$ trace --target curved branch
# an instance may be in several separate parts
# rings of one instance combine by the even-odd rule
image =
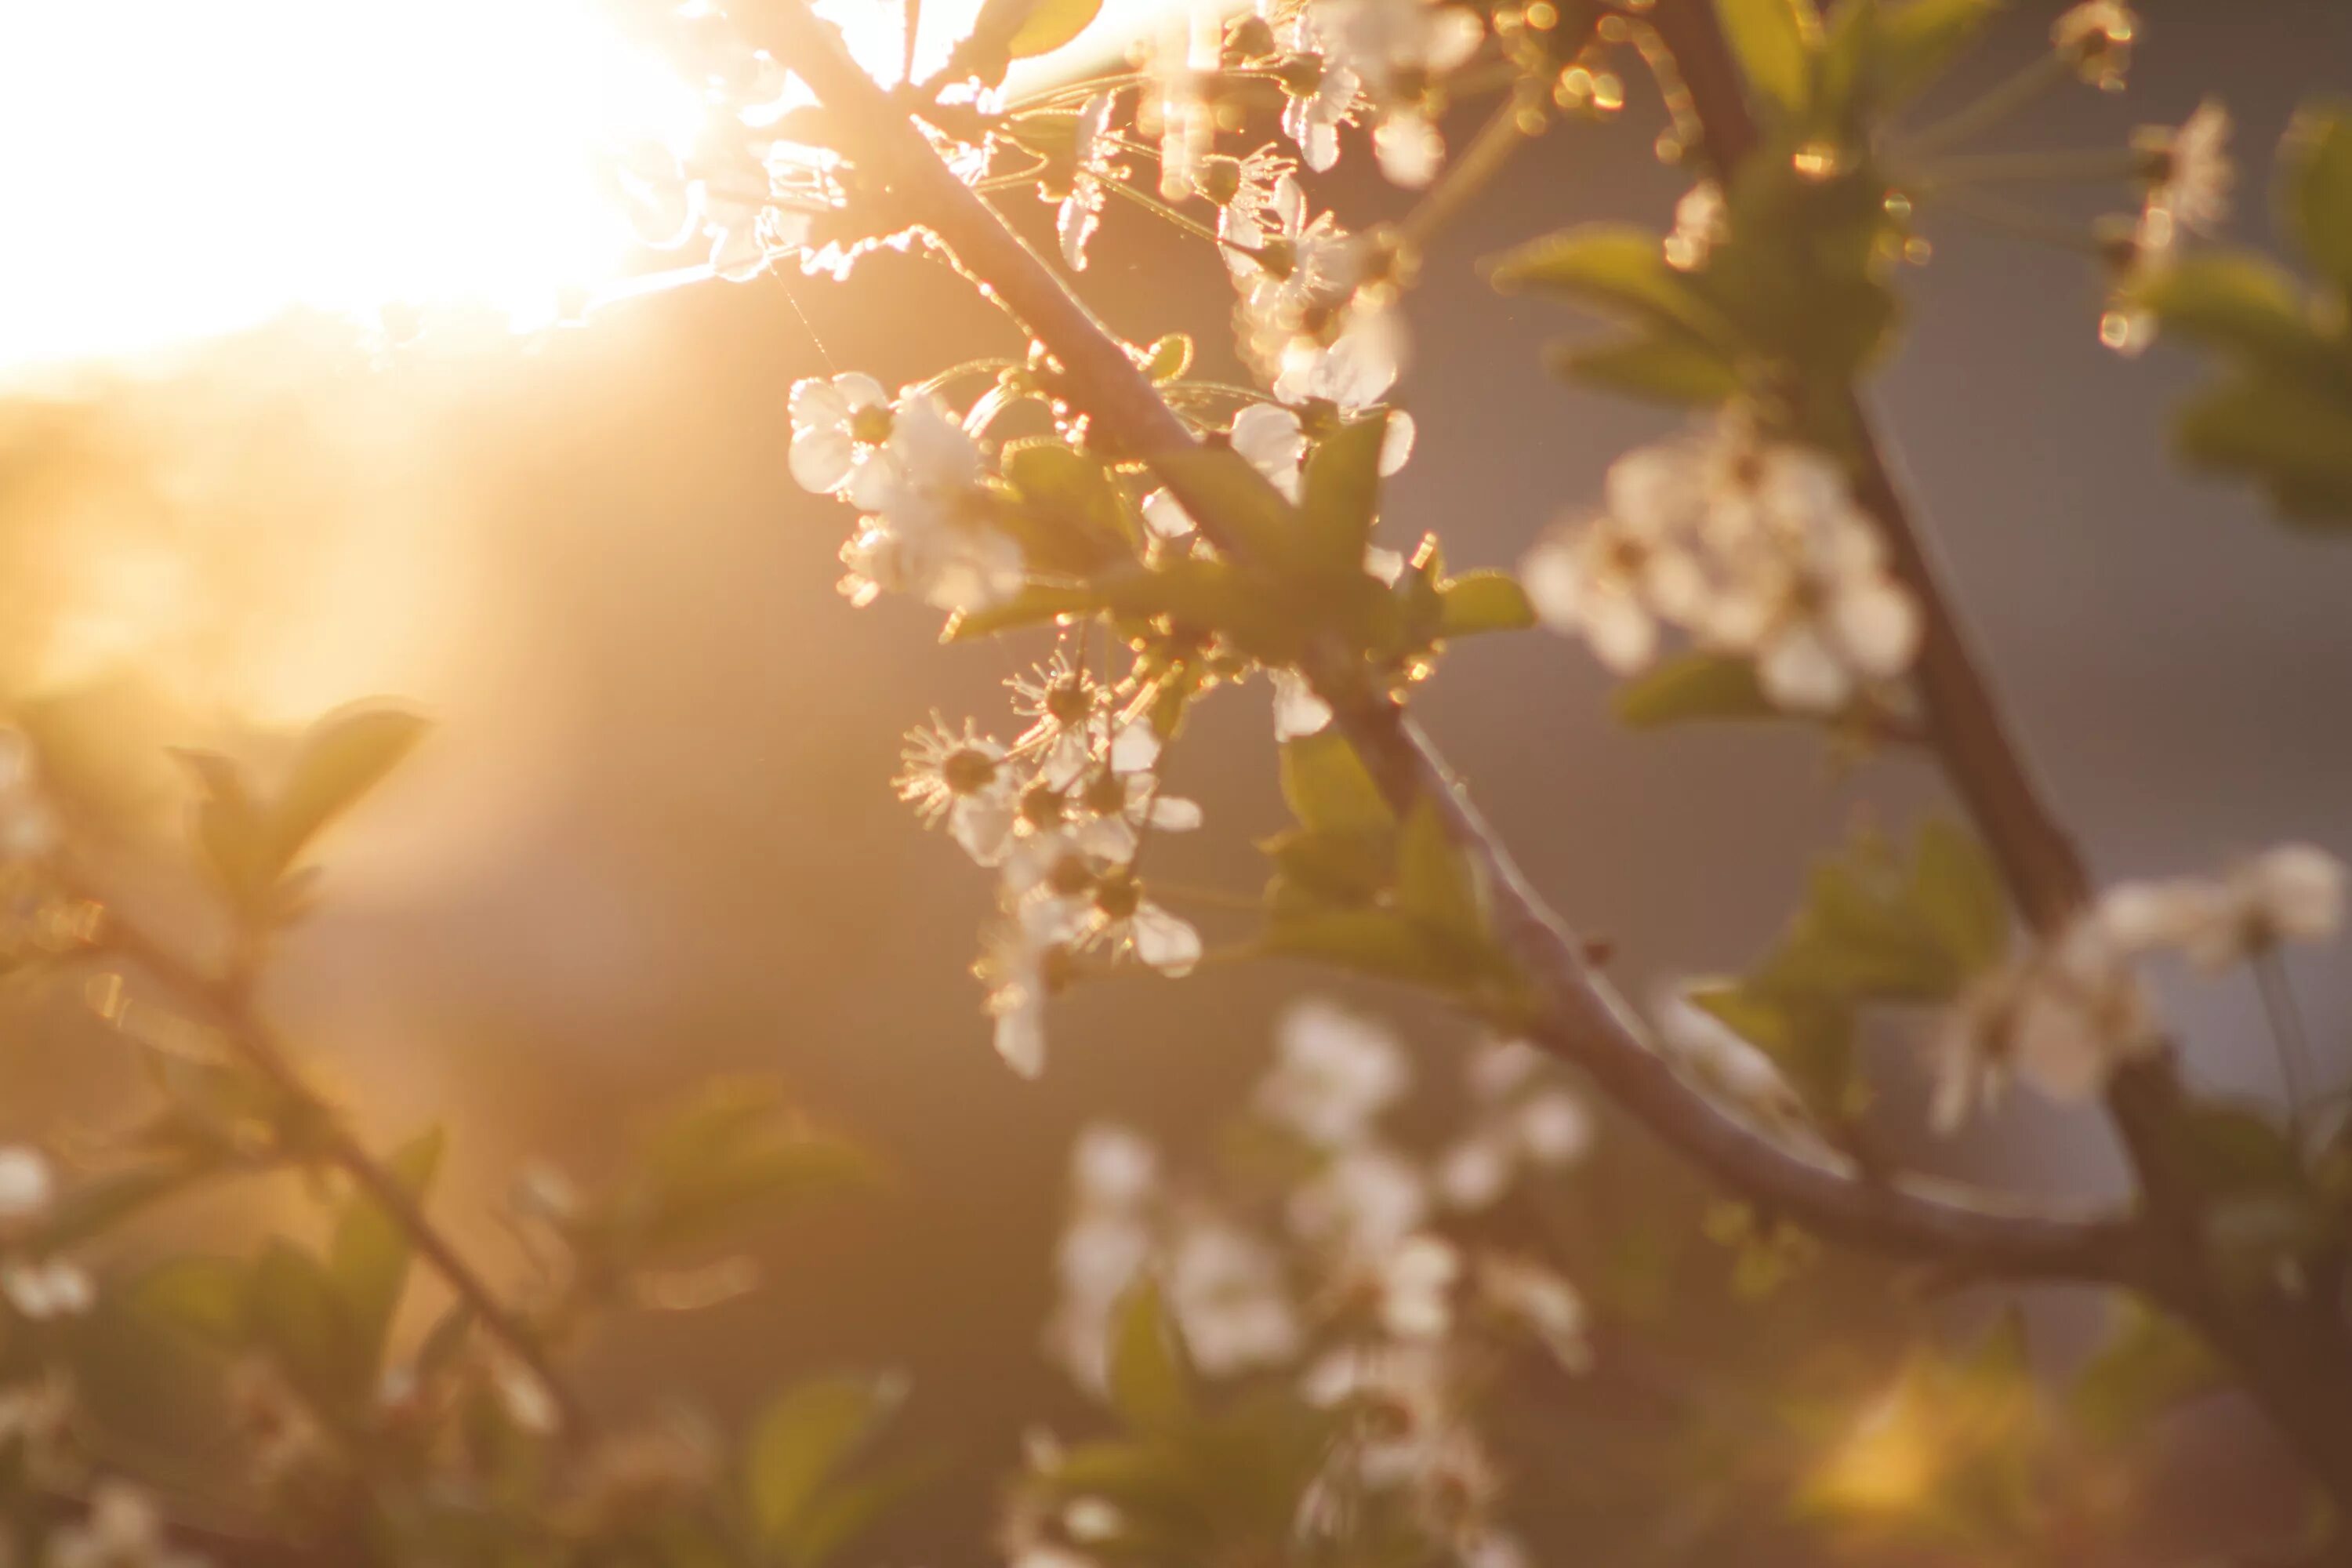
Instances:
[[[2140,1184],[2154,1269],[2145,1288],[2199,1327],[2238,1365],[2251,1391],[2299,1449],[2340,1510],[2352,1516],[2352,1340],[2326,1292],[2285,1288],[2231,1295],[2215,1281],[2205,1251],[2204,1200],[2193,1173],[2182,1169],[2179,1131],[2186,1098],[2175,1056],[2167,1051],[2124,1064],[2109,1082],[2106,1105]],[[2014,901],[2039,932],[2054,936],[2089,907],[2092,884],[2078,848],[2032,777],[2024,752],[2011,734],[1896,474],[1894,458],[1862,399],[1850,387],[1843,394],[1856,447],[1855,494],[1885,539],[1894,570],[1922,611],[1923,637],[1914,673],[1930,744],[1995,856]],[[1640,18],[1653,28],[1679,77],[1678,95],[1699,128],[1702,151],[1719,174],[1729,175],[1760,142],[1738,68],[1711,0],[1658,0]]]
[[[1965,1260],[1998,1273],[2115,1282],[2142,1279],[2147,1262],[2142,1232],[2132,1221],[2018,1213],[1965,1200],[1927,1184],[1868,1182],[1852,1169],[1791,1151],[1720,1110],[1653,1050],[1621,1003],[1585,963],[1580,943],[1529,888],[1422,734],[1390,699],[1369,692],[1342,650],[1330,649],[1304,660],[1303,669],[1393,803],[1434,800],[1460,845],[1489,868],[1503,939],[1543,997],[1532,1037],[1584,1070],[1654,1133],[1726,1185],[1832,1240],[1906,1258]],[[1070,398],[1129,454],[1151,465],[1219,550],[1237,557],[1241,531],[1223,519],[1232,493],[1201,484],[1199,466],[1180,461],[1201,446],[1137,367],[1127,351],[1013,232],[946,168],[903,111],[849,57],[837,34],[798,0],[783,0],[761,12],[772,50],[811,86],[834,118],[849,153],[886,180],[983,286],[1062,363]]]
[[[326,1162],[340,1169],[383,1211],[428,1266],[446,1281],[482,1327],[541,1384],[554,1405],[565,1436],[577,1440],[589,1433],[586,1410],[535,1333],[500,1298],[430,1218],[397,1177],[373,1154],[322,1096],[302,1077],[283,1043],[247,1002],[240,986],[215,979],[180,956],[172,947],[122,917],[110,903],[97,900],[106,915],[94,946],[128,963],[171,990],[181,1001],[207,1014],[238,1055],[278,1092],[310,1116]]]

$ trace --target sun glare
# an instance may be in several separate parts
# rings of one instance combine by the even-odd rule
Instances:
[[[0,191],[8,210],[0,260],[0,371],[126,356],[235,331],[296,309],[374,319],[388,306],[489,311],[523,330],[551,321],[563,301],[612,287],[641,263],[625,215],[600,172],[600,153],[653,141],[683,149],[707,112],[699,96],[593,0],[120,0],[117,4],[0,5]],[[851,0],[828,8],[871,68],[898,50],[898,11],[889,0]],[[972,5],[927,5],[926,40],[948,37]]]

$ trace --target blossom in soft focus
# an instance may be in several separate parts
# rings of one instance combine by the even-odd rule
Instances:
[[[1401,1046],[1386,1028],[1321,998],[1307,998],[1293,1005],[1283,1017],[1277,1034],[1277,1062],[1258,1085],[1255,1103],[1260,1112],[1315,1147],[1332,1150],[1359,1142],[1368,1135],[1379,1116],[1398,1100],[1410,1086],[1410,1070]]]
[[[894,428],[890,397],[877,380],[861,373],[845,373],[833,377],[803,379],[793,386],[790,401],[792,434],[787,463],[796,482],[813,492],[837,494],[865,510],[879,510],[897,478],[888,444]]]
[[[1938,1131],[1953,1131],[1978,1105],[1994,1103],[2011,1077],[2021,1078],[2053,1101],[2080,1102],[2097,1096],[2121,1064],[2156,1049],[2158,1040],[2151,1002],[2131,963],[2132,953],[2095,914],[2078,919],[2058,935],[2022,952],[2006,966],[1974,980],[1939,1024],[1929,1047],[1937,1082],[1929,1114]]]
[[[1253,1368],[1282,1364],[1297,1356],[1305,1333],[1288,1294],[1280,1255],[1265,1241],[1234,1225],[1213,1218],[1200,1218],[1181,1226],[1169,1249],[1167,1277],[1168,1302],[1193,1360],[1208,1376],[1224,1376]]]
[[[1549,626],[1584,638],[1601,660],[1622,674],[1641,670],[1658,655],[1662,627],[1678,625],[1702,649],[1749,658],[1767,698],[1792,712],[1835,713],[1869,685],[1905,674],[1916,652],[1922,630],[1917,605],[1891,573],[1883,542],[1831,458],[1808,447],[1760,440],[1739,421],[1726,418],[1706,434],[1641,449],[1612,465],[1603,514],[1553,529],[1523,562],[1522,577],[1537,613]]]
[[[162,1515],[145,1492],[122,1481],[110,1480],[100,1483],[92,1494],[86,1520],[57,1529],[47,1541],[46,1562],[50,1568],[201,1568],[205,1559],[171,1545]]]
[[[2100,899],[2097,916],[2107,935],[2126,952],[2178,950],[2206,973],[2218,973],[2291,942],[2320,944],[2336,937],[2344,921],[2346,870],[2338,858],[2309,844],[2287,844],[2239,861],[2220,878],[2119,883]]]
[[[1591,1116],[1574,1092],[1558,1081],[1556,1070],[1530,1044],[1515,1040],[1486,1043],[1471,1056],[1465,1074],[1472,1102],[1467,1127],[1441,1155],[1433,1176],[1438,1191],[1453,1207],[1472,1212],[1493,1205],[1528,1172],[1557,1170],[1579,1161],[1590,1148],[1592,1133]]]

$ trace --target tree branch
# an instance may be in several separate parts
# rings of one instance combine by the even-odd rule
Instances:
[[[2341,1510],[2352,1516],[2352,1344],[2331,1300],[2267,1288],[2231,1300],[2213,1280],[2206,1258],[2201,1194],[2192,1174],[2181,1168],[2179,1130],[2186,1098],[2175,1058],[2168,1050],[2124,1064],[2111,1079],[2106,1105],[2137,1176],[2156,1248],[2149,1292],[2200,1326],[2237,1364],[2257,1398],[2291,1437]],[[2043,797],[1980,669],[1932,550],[1914,523],[1891,454],[1863,400],[1849,387],[1843,395],[1856,449],[1855,493],[1886,542],[1895,572],[1921,610],[1924,632],[1914,674],[1930,741],[1948,776],[1992,849],[2011,896],[2036,931],[2048,938],[2063,931],[2090,906],[2092,882],[2074,840]],[[1724,178],[1757,149],[1759,139],[1737,67],[1711,0],[1660,0],[1643,16],[1673,61],[1706,157]]]
[[[325,1162],[341,1170],[379,1206],[473,1314],[484,1329],[539,1382],[555,1405],[564,1436],[576,1441],[590,1433],[585,1407],[528,1324],[513,1312],[430,1218],[396,1176],[370,1152],[335,1110],[302,1076],[281,1040],[254,1009],[240,984],[209,976],[101,899],[106,916],[95,945],[131,964],[171,990],[182,1002],[205,1013],[247,1065],[309,1118]]]
[[[1639,1121],[1710,1174],[1755,1202],[1832,1240],[1906,1258],[1965,1258],[2007,1274],[2116,1282],[2141,1280],[2148,1265],[2142,1231],[2132,1222],[2022,1213],[1967,1200],[1931,1184],[1868,1182],[1850,1168],[1790,1150],[1722,1110],[1652,1049],[1622,1005],[1584,963],[1581,945],[1534,893],[1423,737],[1391,699],[1368,689],[1357,662],[1338,647],[1315,650],[1301,668],[1392,802],[1402,808],[1423,798],[1435,802],[1458,843],[1489,870],[1503,941],[1542,997],[1531,1037],[1587,1072]],[[780,0],[761,12],[771,50],[810,85],[835,120],[847,153],[882,179],[1061,363],[1069,397],[1128,454],[1151,465],[1220,552],[1246,563],[1231,490],[1203,479],[1201,464],[1183,460],[1205,450],[1137,368],[1127,351],[1014,233],[947,169],[904,112],[849,57],[837,34],[798,0]],[[1271,505],[1281,501],[1254,471],[1245,478]]]

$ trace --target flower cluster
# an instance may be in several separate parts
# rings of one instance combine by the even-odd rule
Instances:
[[[1815,449],[1762,439],[1738,419],[1727,418],[1706,432],[1635,451],[1613,463],[1607,476],[1605,510],[1597,517],[1556,527],[1528,553],[1521,574],[1538,614],[1555,629],[1581,637],[1606,665],[1623,674],[1644,668],[1658,656],[1662,625],[1678,626],[1701,648],[1751,659],[1763,694],[1784,710],[1836,713],[1869,687],[1904,675],[1916,652],[1921,630],[1918,608],[1889,570],[1882,540],[1856,503],[1836,462]]]
[[[1043,1070],[1045,1004],[1083,954],[1132,959],[1169,975],[1188,973],[1202,954],[1199,932],[1152,899],[1137,868],[1151,833],[1190,831],[1202,820],[1197,804],[1165,792],[1159,767],[1164,743],[1145,712],[1151,692],[1130,680],[1108,683],[1066,647],[1029,675],[1011,679],[1014,713],[1029,724],[1010,744],[980,732],[971,721],[955,730],[938,719],[910,731],[896,788],[929,824],[941,824],[976,863],[1000,874],[1000,916],[989,931],[980,965],[1000,1054],[1025,1077]]]
[[[1021,547],[998,527],[994,497],[983,483],[989,463],[980,442],[933,393],[909,387],[892,399],[872,376],[850,373],[800,381],[792,390],[789,465],[795,480],[810,491],[837,496],[865,514],[844,550],[843,594],[862,605],[886,592],[908,592],[940,608],[962,612],[1001,602],[1018,591],[1025,580]]]
[[[2259,959],[2287,942],[2320,942],[2332,939],[2343,926],[2346,870],[2336,858],[2309,844],[2278,847],[2239,863],[2220,878],[2119,883],[2063,932],[1977,981],[1947,1019],[1933,1046],[1938,1078],[1934,1121],[1948,1131],[2017,1075],[2058,1101],[2083,1100],[2102,1089],[2118,1064],[2154,1047],[2158,1038],[2152,1006],[2137,973],[2137,962],[2164,952],[2179,953],[2209,975]]]
[[[1299,1505],[1298,1529],[1316,1535],[1337,1532],[1368,1495],[1402,1502],[1423,1532],[1471,1563],[1517,1561],[1515,1545],[1493,1520],[1499,1484],[1474,1416],[1471,1373],[1496,1355],[1529,1348],[1574,1372],[1588,1364],[1582,1301],[1569,1282],[1535,1257],[1490,1242],[1475,1246],[1446,1233],[1446,1213],[1466,1217],[1494,1208],[1527,1176],[1561,1169],[1583,1154],[1591,1135],[1585,1111],[1529,1046],[1504,1042],[1481,1047],[1466,1068],[1466,1115],[1435,1153],[1423,1157],[1395,1142],[1381,1123],[1412,1089],[1412,1064],[1394,1037],[1326,1001],[1301,1002],[1282,1022],[1276,1061],[1251,1098],[1253,1135],[1291,1152],[1276,1191],[1172,1178],[1149,1142],[1124,1127],[1089,1127],[1073,1151],[1071,1214],[1058,1250],[1059,1297],[1045,1334],[1046,1351],[1087,1390],[1104,1391],[1107,1352],[1119,1306],[1139,1278],[1156,1277],[1192,1362],[1209,1378],[1278,1373],[1309,1406],[1334,1414],[1345,1433]],[[1016,1554],[1032,1566],[1089,1562],[1079,1531],[1062,1528],[1049,1544]]]

